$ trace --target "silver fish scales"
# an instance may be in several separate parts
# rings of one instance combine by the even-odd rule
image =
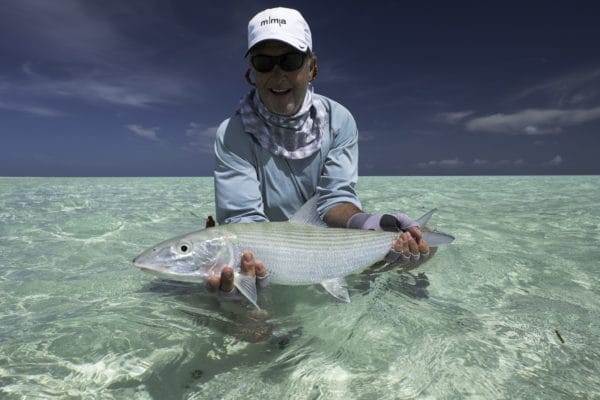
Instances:
[[[234,286],[257,307],[256,278],[241,273],[241,256],[244,251],[250,251],[266,265],[271,283],[287,285],[303,285],[319,283],[336,298],[349,302],[350,298],[345,286],[344,277],[361,271],[379,261],[383,260],[400,233],[396,232],[358,230],[326,227],[316,213],[316,197],[312,197],[289,222],[268,222],[222,225],[180,236],[163,242],[148,249],[133,260],[134,265],[145,271],[173,280],[203,282],[212,276],[218,276],[226,265],[234,268]],[[452,236],[437,232],[423,232],[423,238],[432,246],[450,243],[454,240]],[[416,221],[424,227],[434,209]]]

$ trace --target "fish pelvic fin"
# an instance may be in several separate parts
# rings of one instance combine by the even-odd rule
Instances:
[[[347,303],[351,302],[349,293],[345,286],[348,286],[344,278],[334,278],[330,279],[321,282],[321,286],[330,294],[338,299]]]
[[[318,195],[315,195],[306,202],[292,217],[288,222],[299,224],[309,225],[321,227],[327,227],[318,214],[317,207]]]
[[[260,308],[257,303],[257,298],[256,277],[253,275],[246,275],[235,272],[234,275],[234,285],[244,297],[254,305],[257,309],[261,309]]]

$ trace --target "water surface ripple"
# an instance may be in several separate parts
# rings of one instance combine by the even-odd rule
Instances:
[[[430,226],[458,237],[453,246],[442,248],[427,264],[411,272],[392,271],[351,278],[352,304],[340,304],[317,287],[271,287],[261,295],[272,313],[267,321],[235,303],[221,303],[197,285],[162,281],[132,268],[130,259],[159,240],[204,227],[202,218],[214,212],[212,179],[206,178],[0,178],[0,399],[48,398],[157,399],[421,399],[535,399],[600,399],[600,281],[598,265],[600,258],[600,177],[361,177],[358,188],[365,209],[374,212],[403,211],[415,217],[437,206]]]

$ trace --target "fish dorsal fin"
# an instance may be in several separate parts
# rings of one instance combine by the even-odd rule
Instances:
[[[427,224],[431,217],[437,210],[435,207],[434,209],[433,209],[422,216],[418,219],[416,221],[420,228],[421,229],[428,225]]]
[[[322,220],[318,214],[317,209],[317,205],[318,195],[315,195],[306,202],[292,217],[288,222],[299,224],[309,225],[321,227],[325,227],[327,226]]]
[[[348,303],[350,303],[350,297],[348,292],[346,288],[347,284],[343,277],[338,278],[334,278],[326,280],[321,283],[322,287],[329,293],[338,299]]]

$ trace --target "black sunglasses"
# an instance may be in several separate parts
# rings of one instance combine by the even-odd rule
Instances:
[[[302,67],[306,56],[306,53],[294,52],[287,53],[278,56],[258,55],[252,56],[250,60],[252,65],[258,72],[265,73],[270,72],[277,64],[283,71],[295,71]]]

